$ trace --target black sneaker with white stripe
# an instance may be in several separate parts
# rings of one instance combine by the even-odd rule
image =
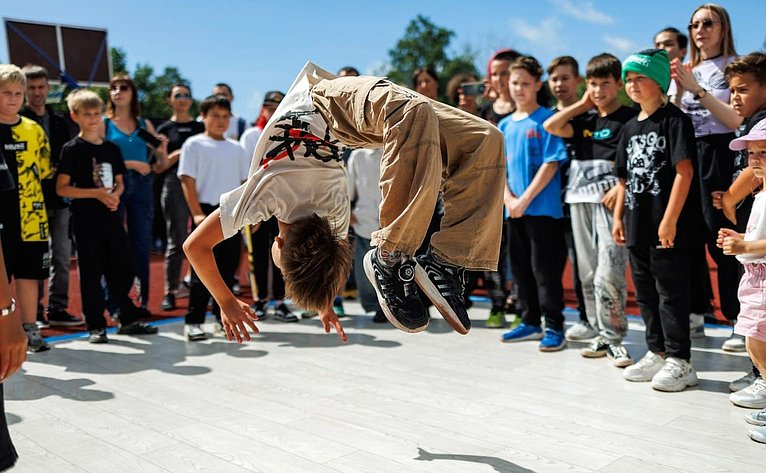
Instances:
[[[465,269],[437,259],[429,249],[427,253],[416,258],[418,264],[415,276],[417,284],[442,315],[447,323],[456,331],[461,334],[467,334],[471,328],[471,324],[465,304],[464,293],[464,275]]]
[[[397,328],[403,331],[413,333],[425,330],[429,321],[428,313],[421,301],[415,279],[415,272],[417,265],[413,259],[407,258],[393,266],[388,266],[378,259],[377,248],[373,248],[364,256],[364,265],[365,273],[376,291],[379,303],[388,321]]]

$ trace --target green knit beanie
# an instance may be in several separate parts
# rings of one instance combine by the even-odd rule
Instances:
[[[667,92],[671,80],[669,56],[665,50],[661,49],[649,49],[630,55],[624,62],[622,68],[622,79],[624,83],[627,72],[634,72],[648,77],[658,83],[663,92]]]

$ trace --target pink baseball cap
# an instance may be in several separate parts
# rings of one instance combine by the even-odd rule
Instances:
[[[747,148],[747,142],[752,141],[766,141],[766,119],[763,119],[756,124],[749,132],[748,134],[735,139],[730,143],[729,148],[732,150],[742,150]]]

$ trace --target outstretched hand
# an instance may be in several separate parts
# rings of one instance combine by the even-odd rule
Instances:
[[[248,331],[248,326],[254,334],[258,334],[259,330],[254,322],[258,319],[253,310],[248,304],[233,297],[231,301],[221,306],[221,320],[226,336],[229,341],[236,339],[237,343],[242,343],[243,339],[250,342],[251,337]]]
[[[347,336],[337,316],[333,310],[331,308],[320,311],[319,317],[322,323],[324,329],[326,333],[330,333],[333,326],[338,335],[344,343],[347,342]]]

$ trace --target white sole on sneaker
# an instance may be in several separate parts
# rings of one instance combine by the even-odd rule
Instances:
[[[658,391],[665,392],[679,392],[684,390],[689,387],[692,387],[697,385],[699,381],[695,371],[692,371],[689,376],[689,380],[680,380],[674,384],[661,384],[652,382],[651,385],[652,388]]]
[[[408,328],[401,324],[393,314],[390,309],[378,288],[375,271],[369,252],[363,259],[363,263],[365,274],[370,282],[376,293],[379,304],[387,320],[396,328],[408,333],[416,333],[424,331],[428,327],[428,322],[422,326],[414,329]],[[416,263],[415,265],[416,269],[418,266]],[[374,249],[370,251],[375,251]]]
[[[444,319],[454,330],[460,334],[465,335],[469,333],[469,329],[466,328],[459,319],[457,315],[446,300],[442,296],[437,288],[430,279],[426,271],[417,262],[415,265],[415,281]]]

